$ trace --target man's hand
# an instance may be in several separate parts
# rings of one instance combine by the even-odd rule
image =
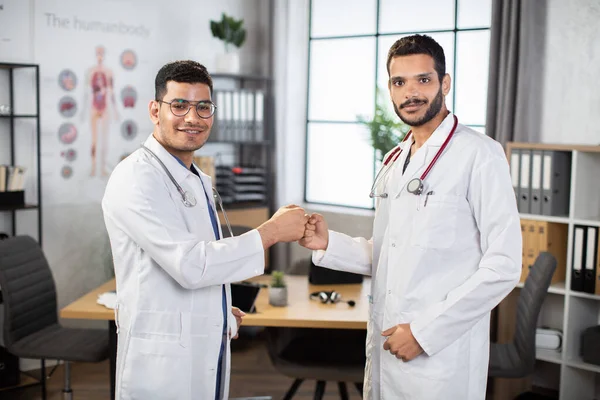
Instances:
[[[237,332],[238,332],[240,327],[242,323],[242,319],[246,314],[238,308],[236,307],[232,307],[232,313],[234,316],[236,320],[237,324]],[[238,333],[237,333],[236,334],[233,338],[233,339],[237,339],[239,335]]]
[[[289,205],[280,208],[270,219],[257,228],[260,234],[265,249],[279,242],[293,242],[303,238],[305,231],[305,226],[308,220],[308,215],[306,215],[304,209],[295,205]]]
[[[329,233],[327,223],[322,215],[315,213],[310,216],[305,226],[304,237],[297,242],[304,247],[313,250],[326,250],[328,246]]]
[[[406,362],[413,359],[423,352],[423,350],[412,334],[411,329],[409,324],[399,324],[388,329],[382,333],[382,336],[386,336],[388,337],[383,346],[384,350],[389,351],[399,359]]]

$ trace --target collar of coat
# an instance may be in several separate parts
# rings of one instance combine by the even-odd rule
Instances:
[[[194,175],[189,169],[179,163],[177,159],[171,154],[156,140],[151,133],[144,145],[156,154],[158,158],[162,161],[176,181],[180,184],[188,177]],[[204,180],[208,179],[210,183],[210,177],[201,171],[197,165],[193,164],[196,169]],[[150,159],[155,161],[152,156],[148,155]]]
[[[440,124],[434,131],[431,136],[427,139],[423,146],[432,147],[441,147],[443,143],[449,134],[453,126],[454,122],[454,115],[450,112],[444,119]],[[409,139],[401,143],[400,146],[403,152],[407,151],[414,142],[414,138],[411,136]]]

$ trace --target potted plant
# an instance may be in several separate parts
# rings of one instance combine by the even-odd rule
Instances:
[[[271,284],[269,290],[269,304],[273,306],[280,307],[287,306],[287,302],[288,298],[286,284],[284,278],[284,273],[281,271],[273,271],[272,274],[272,279]]]
[[[210,21],[210,25],[212,36],[224,42],[225,53],[217,55],[216,72],[238,74],[240,67],[239,58],[239,54],[231,47],[240,48],[246,40],[246,31],[243,26],[243,19],[237,20],[223,13],[220,21]]]
[[[370,142],[376,153],[377,159],[381,161],[384,155],[403,140],[410,127],[403,122],[394,114],[390,113],[386,105],[386,101],[391,101],[383,97],[382,90],[377,88],[377,98],[374,115],[371,119],[367,119],[363,116],[358,116],[357,120],[368,128],[370,133]]]

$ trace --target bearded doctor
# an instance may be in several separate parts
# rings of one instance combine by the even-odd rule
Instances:
[[[155,99],[149,103],[149,114],[155,128],[143,146],[125,159],[115,168],[108,182],[102,204],[105,222],[112,248],[117,290],[116,322],[118,333],[116,398],[122,400],[187,400],[196,399],[207,400],[228,398],[230,362],[229,340],[236,336],[242,313],[231,305],[230,283],[263,274],[265,262],[264,251],[277,242],[296,241],[302,237],[308,217],[301,208],[294,206],[283,207],[269,220],[256,229],[239,236],[224,238],[217,221],[211,179],[192,163],[194,152],[203,146],[210,134],[215,110],[212,100],[212,80],[205,67],[195,61],[177,61],[166,65],[159,70],[155,80]]]
[[[322,215],[312,214],[300,244],[312,250],[315,265],[372,276],[371,301],[367,340],[367,362],[365,372],[364,399],[437,400],[442,399],[481,400],[485,398],[489,351],[490,312],[515,286],[520,277],[522,244],[519,219],[507,161],[501,145],[490,138],[458,123],[456,116],[447,109],[444,98],[450,92],[451,80],[445,69],[445,59],[442,47],[428,36],[415,35],[402,38],[393,44],[388,54],[389,91],[397,115],[413,129],[405,140],[384,157],[385,162],[370,193],[377,200],[372,239],[355,238],[330,230]]]

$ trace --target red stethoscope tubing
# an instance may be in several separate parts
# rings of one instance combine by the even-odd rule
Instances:
[[[456,130],[458,123],[458,119],[454,114],[454,124],[449,134],[444,142],[430,163],[425,171],[421,174],[420,180],[423,181],[430,171],[454,134]],[[402,152],[402,149],[399,145],[386,159],[384,162],[384,166],[388,165],[391,161],[392,163],[396,161]],[[412,133],[412,129],[406,135],[402,142],[406,141]]]

